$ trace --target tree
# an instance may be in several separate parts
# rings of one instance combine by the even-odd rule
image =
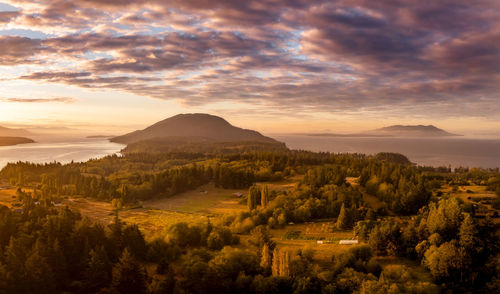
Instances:
[[[424,262],[430,270],[432,275],[438,280],[446,280],[455,278],[459,278],[459,274],[462,270],[462,266],[461,257],[456,253],[460,252],[455,240],[444,243],[439,247],[433,246],[425,252],[425,258]]]
[[[272,267],[272,275],[275,276],[279,276],[280,274],[280,252],[276,246],[273,252]]]
[[[251,211],[256,208],[258,201],[259,195],[260,197],[260,192],[257,186],[253,185],[249,188],[248,194],[247,205],[250,211]]]
[[[26,261],[25,266],[25,277],[21,283],[26,289],[28,293],[53,293],[55,284],[53,278],[54,278],[53,273],[45,258],[41,255],[39,250],[37,245],[31,254]]]
[[[348,229],[352,227],[351,220],[350,212],[349,210],[345,208],[345,204],[342,204],[341,209],[339,215],[337,219],[336,226],[337,228],[343,230]]]
[[[264,186],[263,187],[261,193],[261,205],[263,208],[267,207],[269,200],[269,193],[268,186],[266,185]]]
[[[281,252],[280,261],[280,274],[278,275],[288,277],[290,276],[290,255],[289,251],[286,250]]]
[[[113,267],[112,280],[112,284],[115,289],[120,293],[125,294],[135,294],[146,293],[146,279],[145,274],[142,268],[134,259],[127,249],[125,248],[120,258],[118,263]]]
[[[469,214],[465,214],[465,217],[460,227],[459,234],[459,243],[461,247],[467,251],[472,251],[475,247],[478,241],[477,238],[478,231],[475,224],[473,219]]]
[[[269,247],[267,244],[264,244],[262,248],[261,259],[260,266],[263,268],[266,273],[270,272],[272,264],[272,259]]]
[[[99,246],[92,250],[91,249],[89,261],[85,274],[85,284],[88,290],[92,292],[96,292],[100,289],[108,286],[111,279],[111,273],[112,267],[111,263],[103,246]]]

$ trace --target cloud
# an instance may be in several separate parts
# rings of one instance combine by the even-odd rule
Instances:
[[[0,11],[0,24],[7,23],[9,23],[10,22],[21,14],[19,11]]]
[[[69,104],[73,103],[77,101],[77,99],[69,97],[54,97],[52,98],[0,98],[0,101],[6,102],[19,103],[62,103]]]
[[[479,116],[498,108],[500,87],[500,2],[493,0],[436,0],[428,3],[408,0],[373,1],[369,0],[242,0],[204,1],[200,0],[146,1],[79,0],[75,1],[41,1],[11,0],[11,4],[23,8],[18,12],[0,12],[0,22],[15,28],[29,28],[46,32],[47,38],[0,37],[0,66],[34,66],[20,75],[18,79],[68,85],[91,89],[106,89],[127,92],[152,98],[177,100],[186,105],[200,105],[226,101],[278,108],[294,113],[312,111],[333,113],[379,111],[401,115],[415,113],[409,109],[433,108],[426,113],[441,112],[443,116]]]

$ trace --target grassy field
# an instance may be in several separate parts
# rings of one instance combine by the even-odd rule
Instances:
[[[351,245],[340,245],[338,240],[349,239],[355,237],[352,230],[346,231],[339,231],[333,229],[331,222],[318,222],[316,223],[311,223],[288,225],[281,229],[275,229],[271,230],[272,238],[276,243],[278,247],[289,250],[294,251],[305,248],[310,248],[314,250],[314,260],[319,264],[326,267],[331,261],[332,254],[339,253],[346,251],[353,246]],[[318,240],[323,240],[323,244],[318,244]],[[290,237],[292,231],[296,237]]]
[[[8,207],[12,207],[13,204],[18,202],[16,198],[16,194],[17,190],[16,188],[6,187],[2,187],[2,189],[0,189],[0,205],[4,205]],[[23,189],[23,191],[30,193],[32,192],[32,189]]]
[[[451,187],[447,187],[441,190],[446,193],[450,192],[449,193],[453,196],[458,198],[466,202],[474,201],[475,200],[479,200],[483,198],[489,198],[494,199],[497,197],[495,193],[496,192],[488,191],[486,186],[470,185],[472,186],[460,186],[457,191],[454,192]]]
[[[246,194],[247,190],[237,189],[228,189],[218,188],[213,184],[207,184],[195,190],[188,191],[168,198],[143,202],[143,208],[148,208],[171,211],[177,212],[196,213],[223,213],[247,210],[246,205],[237,204],[241,199],[231,197],[233,193],[241,193]]]
[[[4,189],[0,190],[0,205],[4,205],[10,208],[15,201],[16,190],[14,189]]]

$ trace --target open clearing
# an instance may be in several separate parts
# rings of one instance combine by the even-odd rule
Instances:
[[[361,192],[363,197],[363,201],[365,202],[375,211],[382,207],[386,206],[385,204],[376,197],[365,192],[364,188],[360,187],[358,181],[358,177],[346,177],[346,182],[350,184],[354,187],[358,187],[359,191]]]
[[[16,190],[14,189],[4,189],[0,190],[0,205],[4,205],[10,208],[15,201]]]
[[[309,223],[288,225],[281,229],[275,229],[271,230],[272,240],[274,240],[279,248],[283,248],[288,250],[295,251],[305,248],[310,248],[314,250],[314,260],[323,266],[327,266],[331,261],[332,254],[344,252],[353,246],[351,245],[340,245],[338,241],[345,239],[351,239],[355,237],[352,230],[343,231],[333,230],[331,222],[318,222],[316,223]],[[323,244],[318,244],[318,241],[323,241]]]
[[[248,191],[241,189],[225,189],[216,187],[213,183],[199,187],[198,189],[185,192],[169,198],[147,201],[143,203],[143,208],[149,208],[169,211],[191,213],[212,213],[216,214],[230,212],[243,211],[247,209],[246,206],[238,203],[241,199],[232,197],[232,193],[239,193],[246,194]]]

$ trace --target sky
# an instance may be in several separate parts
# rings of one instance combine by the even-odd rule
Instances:
[[[338,133],[365,130],[396,124],[432,124],[450,131],[468,134],[500,134],[500,0],[441,0],[425,1],[403,0],[219,0],[121,0],[0,0],[0,125],[13,127],[70,128],[99,133],[117,133],[141,128],[178,113],[204,112],[222,116],[235,125],[268,133],[284,133],[329,131]]]

